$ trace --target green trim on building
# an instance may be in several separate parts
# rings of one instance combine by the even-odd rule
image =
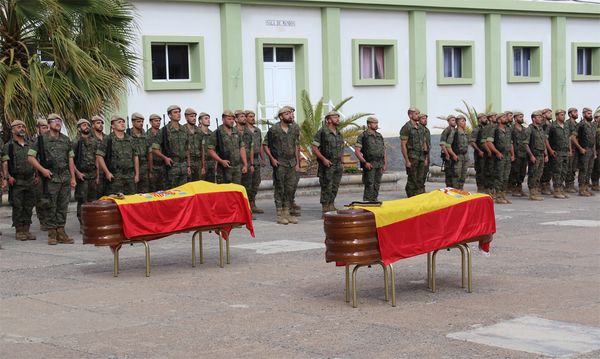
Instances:
[[[330,99],[334,103],[338,103],[342,98],[341,51],[340,18],[340,8],[321,8],[322,37],[323,74],[323,97],[327,103]]]
[[[204,89],[205,85],[205,77],[204,38],[199,36],[150,36],[146,35],[142,36],[143,48],[143,57],[144,89],[148,91],[173,90],[197,90]],[[151,47],[153,43],[170,44],[187,44],[189,49],[190,80],[152,80],[152,62]]]
[[[566,108],[567,97],[566,90],[566,79],[567,75],[566,68],[566,18],[562,16],[558,17],[552,17],[551,22],[551,94],[552,108]]]
[[[490,108],[495,111],[501,111],[502,105],[501,59],[501,15],[497,14],[489,14],[485,16],[485,81],[486,95],[486,108]]]
[[[422,112],[426,113],[428,104],[427,77],[427,66],[426,35],[426,13],[423,11],[411,11],[409,14],[409,49],[408,53],[409,59],[409,82],[410,106],[419,108]]]
[[[437,85],[472,85],[475,80],[475,73],[474,69],[475,61],[475,56],[474,41],[439,40],[437,40],[436,43]],[[443,48],[445,47],[454,47],[461,48],[462,52],[461,59],[461,69],[462,73],[460,78],[454,77],[444,77],[444,63]]]
[[[302,102],[302,90],[308,90],[309,85],[308,58],[308,40],[305,38],[256,38],[256,74],[257,96],[258,102],[264,105],[266,101],[265,98],[264,69],[263,47],[266,45],[288,45],[294,47],[295,69],[296,95],[296,103],[298,107]],[[297,111],[298,121],[303,121],[303,111]],[[264,118],[264,114],[256,114],[260,118]]]
[[[243,66],[241,18],[241,4],[224,3],[220,7],[221,33],[221,50],[223,102],[224,108],[243,108],[244,104],[243,83]]]
[[[381,39],[352,39],[352,72],[353,86],[373,86],[396,85],[398,81],[397,80],[397,40]],[[360,46],[382,46],[384,49],[384,79],[360,79]]]
[[[542,81],[542,52],[543,54],[542,42],[520,41],[507,41],[507,55],[506,59],[507,63],[507,83],[538,83]],[[530,48],[530,62],[531,60],[529,76],[514,76],[514,63],[513,54],[514,48]]]
[[[571,45],[571,67],[572,81],[600,81],[600,42],[572,42]],[[585,75],[577,74],[577,48],[591,48],[591,75]]]

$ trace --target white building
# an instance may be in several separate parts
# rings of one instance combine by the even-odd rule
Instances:
[[[301,120],[300,93],[306,88],[313,102],[323,96],[327,102],[335,103],[348,96],[355,96],[343,109],[343,113],[372,112],[378,115],[384,136],[397,136],[406,118],[406,109],[414,105],[430,115],[430,127],[443,125],[436,117],[451,113],[465,101],[483,111],[489,106],[496,111],[511,109],[529,113],[540,108],[593,107],[600,105],[600,5],[592,1],[450,0],[329,0],[279,1],[269,0],[223,1],[186,0],[182,1],[134,1],[138,14],[139,37],[135,46],[143,59],[138,66],[139,85],[131,86],[121,109],[123,115],[135,112],[163,114],[171,103],[219,116],[224,108],[258,110],[259,116],[271,118],[275,107],[285,104],[296,105]]]

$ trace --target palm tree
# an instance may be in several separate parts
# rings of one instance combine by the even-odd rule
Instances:
[[[36,117],[52,112],[61,113],[68,130],[73,131],[78,118],[87,117],[117,108],[121,96],[127,89],[127,80],[134,82],[136,57],[130,50],[134,35],[134,7],[129,2],[120,0],[0,0],[0,119],[5,130],[14,119],[25,120],[29,133],[34,131]]]

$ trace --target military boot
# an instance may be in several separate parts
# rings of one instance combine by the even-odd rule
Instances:
[[[42,223],[40,223],[40,230],[43,231],[48,231],[49,228],[48,228],[46,224]]]
[[[27,240],[27,236],[25,232],[24,231],[24,226],[20,225],[16,225],[18,226],[15,226],[15,239],[21,241],[25,241]]]
[[[261,214],[265,211],[257,207],[255,201],[252,201],[250,202],[251,210],[253,213]]]
[[[586,190],[586,186],[585,184],[581,184],[580,186],[579,184],[579,193],[578,191],[579,196],[590,197],[591,195]]]
[[[36,240],[35,234],[34,236],[30,231],[30,224],[23,226],[23,231],[25,234],[27,238],[27,240]]]
[[[577,193],[577,190],[576,190],[573,182],[566,184],[565,192],[570,193]]]
[[[289,222],[287,218],[283,215],[283,209],[281,208],[277,208],[277,223],[280,224],[287,225]]]
[[[537,189],[535,188],[529,188],[529,198],[530,200],[539,201],[544,199],[541,196],[537,195]]]
[[[52,228],[48,229],[48,245],[55,245],[58,243],[57,240],[57,231],[55,228]]]
[[[553,190],[553,197],[559,199],[565,199],[566,197],[561,193],[560,188],[561,187],[554,187]]]
[[[283,216],[287,219],[289,223],[296,224],[298,224],[298,221],[295,216],[294,216],[290,214],[290,210],[288,208],[284,208],[283,211]]]
[[[591,187],[592,192],[593,191],[597,191],[596,192],[600,191],[600,184],[598,183],[593,183]]]
[[[302,210],[301,209],[301,206],[300,206],[294,201],[292,204],[291,209],[298,211]]]
[[[544,195],[551,195],[554,193],[551,190],[550,183],[546,183],[542,184],[541,194]]]
[[[502,192],[496,192],[494,196],[494,200],[496,204],[508,204],[508,203],[502,196]]]
[[[337,209],[334,204],[335,203],[330,203],[329,206],[329,211],[337,211]]]
[[[589,195],[590,196],[595,196],[596,194],[591,191],[590,186],[591,185],[587,184],[585,186],[585,190]]]
[[[514,188],[513,186],[512,196],[515,197],[521,197],[523,196],[523,192],[521,187],[519,186],[515,186]]]
[[[64,229],[64,227],[60,227],[56,229],[57,235],[57,239],[58,243],[65,244],[73,244],[74,242],[74,240],[67,235]]]
[[[562,186],[558,188],[560,189],[559,190],[564,197],[566,198],[570,198],[570,196],[565,192],[565,188]]]
[[[511,204],[513,203],[509,200],[508,199],[506,196],[506,192],[503,191],[502,193],[502,197],[506,203],[507,204]]]

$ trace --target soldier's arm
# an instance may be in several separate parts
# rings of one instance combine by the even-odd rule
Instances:
[[[69,158],[68,162],[70,177],[70,183],[71,187],[75,187],[76,186],[75,167],[74,160],[74,156],[70,155]]]
[[[548,138],[545,138],[544,142],[547,153],[551,155],[549,156],[556,157],[555,151],[551,148]]]
[[[28,158],[27,159],[30,164],[38,171],[42,174],[42,176],[47,178],[51,178],[52,174],[52,172],[41,165],[35,156],[36,156],[37,152],[30,150],[28,154]]]
[[[133,156],[134,166],[134,183],[138,183],[139,181],[139,157],[136,155]]]
[[[571,143],[575,145],[575,146],[578,150],[581,153],[585,153],[585,149],[581,146],[577,138],[577,135],[575,134],[570,135]]]
[[[112,178],[112,174],[109,170],[107,166],[103,156],[98,154],[96,155],[96,159],[100,169],[104,172],[105,176],[107,179]]]
[[[362,164],[366,164],[366,161],[362,153],[362,144],[363,136],[361,133],[357,139],[354,151],[356,156]]]
[[[9,179],[10,175],[8,169],[8,160],[4,160],[3,158],[2,163],[2,169],[3,179]]]
[[[401,151],[403,156],[404,162],[407,168],[409,168],[411,167],[411,163],[408,157],[408,155],[407,144],[408,140],[402,139],[401,142]]]

